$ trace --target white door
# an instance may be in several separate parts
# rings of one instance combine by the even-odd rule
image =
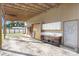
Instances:
[[[69,22],[64,22],[64,45],[75,48],[77,45],[77,21],[67,21]]]

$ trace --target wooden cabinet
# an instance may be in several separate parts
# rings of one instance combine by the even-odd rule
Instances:
[[[41,37],[43,42],[45,42],[51,44],[58,46],[62,45],[61,44],[62,37],[61,36],[59,37],[49,36],[45,36],[41,35],[43,36]]]

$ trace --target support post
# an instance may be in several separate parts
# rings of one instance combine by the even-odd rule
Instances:
[[[15,30],[14,28],[14,32],[15,34]]]
[[[2,47],[2,15],[1,4],[0,5],[0,50]]]
[[[0,16],[0,50],[2,47],[2,26],[1,15]]]
[[[6,21],[4,21],[4,38],[5,40],[6,32]]]
[[[10,28],[8,29],[9,31],[9,35],[10,33]]]

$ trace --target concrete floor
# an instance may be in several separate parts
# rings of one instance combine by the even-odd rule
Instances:
[[[58,47],[48,44],[42,42],[34,39],[30,37],[26,36],[22,34],[23,35],[14,35],[10,34],[12,35],[7,35],[5,39],[3,41],[3,48],[4,49],[0,50],[0,55],[3,56],[78,56],[79,54],[77,54],[77,53],[70,50],[69,50],[62,48]]]

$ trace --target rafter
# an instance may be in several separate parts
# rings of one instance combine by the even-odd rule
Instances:
[[[4,7],[5,12],[8,13],[12,13],[18,15],[16,14],[20,15],[18,14],[25,15],[26,15],[30,13],[31,12],[28,12],[16,9],[8,7]],[[32,13],[30,14],[35,14],[33,13]]]
[[[25,9],[21,8],[23,7],[18,7],[14,5],[10,4],[5,4],[5,6],[16,9],[28,12],[32,13],[36,13],[36,12],[31,10]]]
[[[18,6],[29,10],[29,9],[35,11],[36,12],[40,12],[41,9],[36,8],[34,7],[30,4],[14,4]]]
[[[24,10],[28,12],[37,13],[41,11],[42,10],[38,10],[35,8],[29,7],[28,5],[18,4],[10,4],[10,6],[15,7],[19,9]]]
[[[30,3],[32,4],[24,4],[22,5],[26,5],[30,7],[31,8],[36,9],[40,11],[44,10],[44,8],[42,8],[35,3],[36,4]]]
[[[4,8],[5,14],[10,16],[10,18],[14,19],[12,18],[16,19],[20,19],[27,20],[42,13],[47,11],[48,10],[52,8],[58,7],[60,5],[55,3],[54,4],[50,3],[25,3],[27,4],[23,3],[6,3],[8,4],[3,4]]]

